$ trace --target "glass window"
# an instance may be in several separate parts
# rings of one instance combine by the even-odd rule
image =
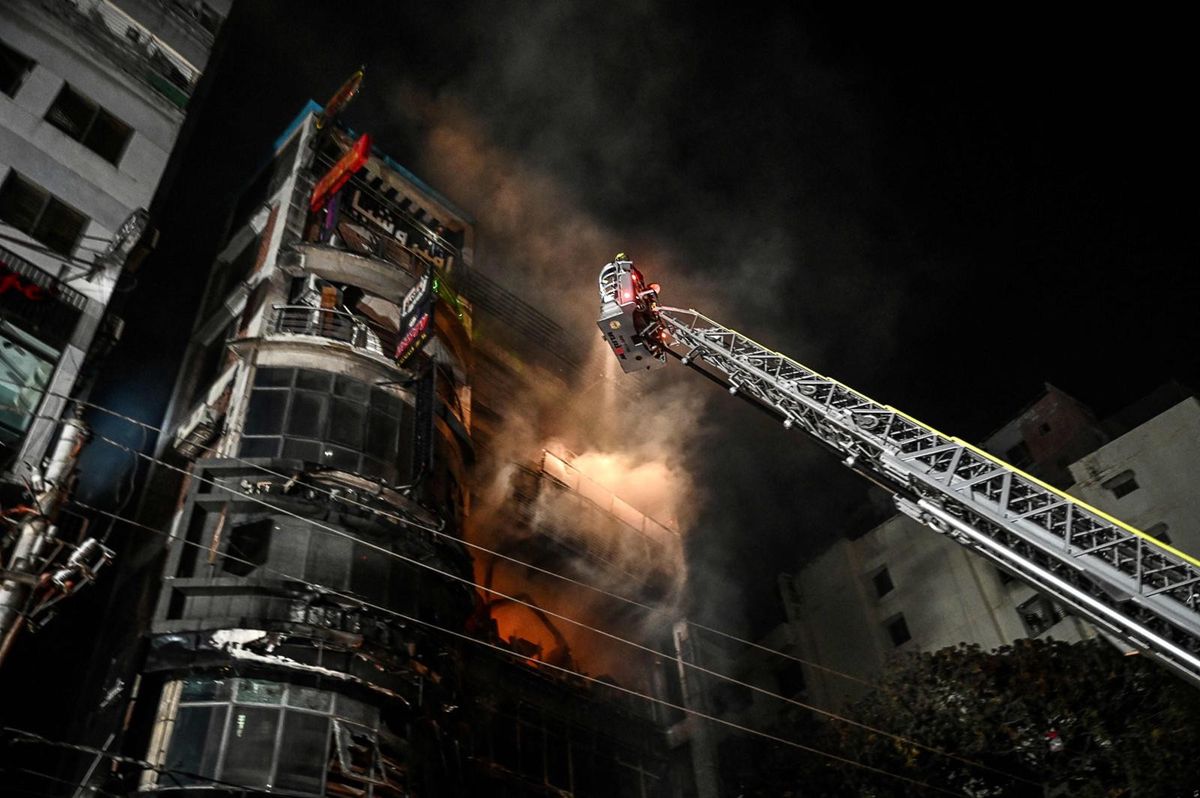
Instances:
[[[294,371],[293,369],[264,367],[258,367],[255,372],[254,385],[257,387],[290,387]]]
[[[289,706],[325,712],[329,712],[332,702],[332,694],[328,692],[295,685],[291,685],[288,690],[287,701]]]
[[[342,400],[334,400],[332,413],[330,421],[329,439],[335,443],[361,450],[363,445],[365,405]]]
[[[323,424],[323,413],[327,399],[326,395],[304,391],[295,391],[293,395],[292,404],[288,415],[287,434],[293,436],[309,438],[319,438]]]
[[[282,429],[289,394],[285,391],[273,390],[267,391],[253,391],[246,414],[243,432],[248,435],[278,434]]]
[[[118,163],[132,134],[132,128],[65,83],[54,102],[48,110],[45,118],[49,123],[111,163]]]
[[[12,97],[14,97],[36,62],[27,57],[0,41],[0,92]]]
[[[10,171],[0,190],[0,219],[44,244],[53,251],[65,255],[71,255],[87,222],[87,217],[76,211],[31,182]]]
[[[218,701],[228,701],[232,687],[229,681],[221,679],[198,678],[184,680],[180,701],[185,702]]]
[[[190,773],[200,777],[214,777],[227,710],[227,706],[196,706],[179,708],[164,767],[173,772],[181,784],[204,784],[203,778],[190,778],[184,773]]]
[[[274,788],[295,790],[311,793],[320,793],[328,759],[327,745],[330,737],[330,719],[323,715],[289,711],[285,715]]]
[[[221,775],[222,779],[250,787],[265,787],[269,781],[280,714],[279,709],[241,706],[234,705]]]
[[[1066,617],[1066,613],[1050,600],[1040,595],[1036,595],[1030,599],[1022,603],[1017,609],[1029,637],[1035,637],[1043,633]]]
[[[19,441],[29,426],[42,398],[54,370],[53,351],[22,331],[0,321],[0,444],[10,445]]]
[[[267,704],[281,704],[285,685],[283,684],[261,680],[241,679],[238,682],[238,687],[236,700],[240,703]]]
[[[329,391],[333,375],[329,372],[301,369],[297,376],[296,387],[304,389],[325,392]]]

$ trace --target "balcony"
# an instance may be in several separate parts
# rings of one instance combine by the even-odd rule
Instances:
[[[143,82],[172,105],[181,110],[185,109],[200,75],[199,70],[171,46],[110,2],[100,0],[85,7],[69,0],[49,0],[41,6],[74,32],[84,45],[120,69]]]
[[[339,343],[366,355],[395,365],[395,354],[399,340],[396,332],[351,313],[334,309],[305,306],[288,306],[274,305],[267,334],[275,336],[304,336]]]

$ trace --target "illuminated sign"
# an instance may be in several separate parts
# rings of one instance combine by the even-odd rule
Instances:
[[[32,301],[42,301],[50,296],[47,290],[41,286],[23,280],[20,276],[4,267],[0,274],[0,295],[5,295],[11,292]]]
[[[359,92],[365,72],[365,67],[360,67],[338,90],[325,105],[316,123],[317,129],[321,129],[332,120],[336,118],[341,112]]]
[[[369,157],[371,147],[370,136],[364,133],[355,143],[330,169],[318,182],[314,188],[310,203],[310,210],[316,212],[324,205],[327,199],[341,189],[359,169],[365,165]]]
[[[435,280],[428,270],[418,281],[403,299],[401,306],[402,315],[400,329],[403,331],[395,353],[395,358],[398,365],[402,365],[416,352],[420,350],[429,336],[434,310],[434,286]]]

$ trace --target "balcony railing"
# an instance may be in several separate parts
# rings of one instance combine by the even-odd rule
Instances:
[[[274,334],[308,336],[344,343],[355,349],[390,361],[394,360],[398,342],[397,333],[354,314],[339,310],[306,306],[285,306],[275,305],[269,329]]]
[[[69,0],[45,0],[43,7],[77,32],[83,41],[105,56],[117,67],[141,80],[176,107],[184,109],[199,77],[199,70],[163,41],[123,11],[103,0],[87,4],[73,2]]]

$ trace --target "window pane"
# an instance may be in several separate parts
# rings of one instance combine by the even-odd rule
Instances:
[[[184,784],[205,784],[202,779],[190,778],[182,774],[187,773],[210,777],[214,777],[227,708],[223,706],[180,707],[175,723],[164,767],[174,772],[174,777]],[[175,783],[165,775],[160,777],[160,786],[164,781],[168,786]]]
[[[120,159],[131,136],[131,128],[123,122],[105,111],[101,110],[97,115],[83,142],[86,146],[111,163],[117,164]]]
[[[279,709],[234,706],[221,776],[222,779],[250,787],[265,787],[270,777],[271,766],[274,753],[276,732],[280,713]]]
[[[280,438],[274,437],[268,438],[243,438],[240,444],[239,452],[240,456],[245,458],[266,457],[277,457]]]
[[[396,442],[398,427],[397,419],[377,410],[370,411],[366,445],[366,451],[374,457],[385,460],[395,459],[397,453]]]
[[[29,425],[33,415],[42,400],[42,391],[49,382],[54,367],[53,363],[40,357],[31,350],[17,341],[6,337],[0,337],[0,442],[10,442],[18,440]]]
[[[329,441],[356,449],[361,450],[363,445],[364,406],[344,400],[334,400],[330,422]]]
[[[311,463],[320,463],[322,446],[319,442],[289,438],[284,440],[282,458],[300,460]]]
[[[320,711],[328,711],[332,701],[332,694],[326,691],[293,685],[288,689],[287,701],[288,705],[308,709]]]
[[[328,759],[327,745],[330,736],[329,717],[305,713],[287,712],[285,716],[276,780],[272,787],[314,793],[320,793]]]
[[[332,373],[305,369],[301,369],[298,373],[296,383],[297,387],[309,390],[314,390],[324,392],[329,392],[333,374]]]
[[[56,252],[70,256],[78,242],[87,221],[86,217],[72,208],[52,197],[47,204],[31,235]]]
[[[294,369],[265,367],[258,367],[255,372],[254,385],[264,387],[290,387]]]
[[[17,51],[0,42],[0,92],[12,96],[16,94],[35,62]]]
[[[228,700],[230,693],[230,684],[227,680],[206,678],[185,679],[182,690],[181,697],[181,702],[205,701]]]
[[[255,435],[278,434],[282,429],[288,393],[284,391],[274,390],[253,390],[247,411],[243,431],[247,435]]]
[[[274,705],[282,703],[282,697],[285,685],[280,683],[247,679],[239,679],[236,700],[241,703],[268,704]]]
[[[366,383],[343,376],[337,376],[335,384],[335,394],[364,404],[368,398],[368,393],[370,386]]]
[[[44,205],[48,199],[48,194],[11,171],[0,189],[0,218],[25,233],[31,233]]]
[[[57,97],[47,112],[45,117],[48,122],[75,140],[80,141],[88,129],[97,111],[97,106],[85,97],[64,84]]]
[[[311,438],[321,438],[322,420],[322,412],[329,397],[322,394],[311,393],[304,391],[294,392],[286,431],[288,435]]]
[[[376,409],[393,416],[399,416],[402,411],[403,400],[399,397],[387,391],[380,388],[374,388],[371,392],[370,402],[372,409]]]
[[[357,472],[359,465],[359,454],[351,450],[331,445],[327,445],[323,448],[321,463],[332,468],[353,472]]]

